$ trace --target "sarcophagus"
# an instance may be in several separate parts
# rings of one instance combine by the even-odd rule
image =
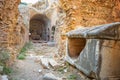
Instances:
[[[120,80],[120,22],[117,22],[115,23],[100,25],[88,28],[82,28],[75,30],[73,30],[69,32],[66,34],[68,38],[67,37],[66,48],[66,55],[65,60],[69,62],[69,63],[73,65],[81,71],[86,75],[90,77],[92,77],[99,80]]]

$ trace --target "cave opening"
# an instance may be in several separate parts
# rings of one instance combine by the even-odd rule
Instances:
[[[49,18],[46,16],[41,14],[37,14],[33,16],[30,20],[30,25],[29,29],[30,37],[29,35],[30,39],[30,40],[35,41],[49,41],[50,40],[49,37],[50,36],[49,29],[51,25],[50,22]]]

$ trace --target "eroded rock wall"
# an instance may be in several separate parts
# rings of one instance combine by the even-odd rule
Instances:
[[[66,17],[63,27],[62,25],[60,29],[59,29],[62,35],[60,39],[59,43],[60,50],[59,50],[61,54],[64,54],[65,52],[65,39],[66,39],[64,35],[67,32],[74,29],[78,28],[82,26],[84,27],[88,27],[102,24],[114,22],[120,21],[120,14],[119,16],[120,10],[120,1],[118,0],[60,0],[61,4],[61,8],[66,12]]]
[[[19,10],[18,23],[17,27],[19,28],[19,33],[18,31],[19,35],[19,42],[20,40],[19,45],[20,50],[24,45],[25,44],[29,42],[29,27],[30,15],[28,6],[23,4],[20,4],[18,8]]]
[[[59,48],[60,54],[65,54],[66,50],[66,40],[65,33],[71,30],[81,27],[88,27],[98,25],[109,23],[118,22],[120,21],[120,14],[119,16],[120,10],[120,1],[118,0],[60,0],[61,2],[62,10],[63,8],[66,13],[66,19],[63,26],[60,28],[61,32],[60,34],[62,34],[59,43]],[[119,75],[118,77],[119,73],[120,75],[119,70],[120,70],[119,67],[120,67],[119,62],[119,57],[120,59],[119,53],[119,49],[118,44],[119,46],[119,39],[118,41],[112,40],[113,41],[105,40],[104,43],[106,45],[102,46],[101,45],[102,51],[100,55],[101,55],[101,62],[97,63],[100,65],[100,75],[101,80],[105,79],[106,80],[111,79],[116,80],[114,79],[119,79]],[[78,43],[79,45],[82,43]]]
[[[0,51],[7,50],[8,50],[9,56],[10,56],[10,60],[14,60],[15,58],[15,56],[17,52],[17,47],[19,42],[18,38],[19,38],[18,34],[18,30],[19,30],[17,27],[18,22],[17,21],[19,13],[18,10],[18,5],[20,2],[20,0],[0,0]]]

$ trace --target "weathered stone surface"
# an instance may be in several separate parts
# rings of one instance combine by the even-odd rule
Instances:
[[[119,35],[120,31],[119,32],[120,28],[120,22],[118,22],[114,23],[108,24],[96,26],[89,28],[82,28],[75,30],[73,30],[67,33],[67,37],[74,38],[88,38],[93,39],[91,38],[96,39],[103,39],[116,40],[120,40],[120,33]]]
[[[45,68],[49,69],[51,64],[52,68],[56,68],[61,65],[59,64],[53,59],[52,58],[40,57],[40,61],[43,67],[44,68]]]
[[[111,1],[111,0],[60,0],[61,1],[61,7],[62,7],[62,9],[64,9],[65,12],[66,12],[66,17],[64,22],[64,25],[60,27],[59,31],[60,30],[60,34],[64,34],[59,38],[59,52],[60,54],[65,54],[66,50],[65,46],[67,45],[65,43],[66,43],[66,37],[64,36],[65,33],[70,31],[70,30],[73,30],[79,28],[79,27],[91,27],[91,26],[95,26],[95,25],[101,25],[101,24],[112,23],[112,22],[119,22],[120,21],[120,16],[118,15],[120,11],[120,7],[119,6],[120,6],[120,1],[119,0],[116,0],[114,1],[113,0]],[[102,59],[104,62],[103,62],[104,64],[103,63],[101,69],[102,72],[100,74],[101,75],[101,78],[103,76],[102,73],[105,73],[104,75],[108,75],[109,74],[111,75],[112,74],[112,71],[114,72],[116,72],[115,70],[118,70],[119,71],[118,68],[115,69],[114,70],[110,70],[110,69],[113,69],[113,68],[110,68],[108,66],[105,67],[105,64],[109,65],[110,66],[111,66],[110,63],[107,62],[107,60],[110,61],[110,59],[108,59],[108,57],[107,57],[108,54],[107,55],[105,55],[106,52],[105,53],[103,53],[105,55],[104,57],[104,59]],[[104,38],[106,37],[108,39],[108,38],[111,39],[112,36],[112,39],[115,39],[115,37],[114,34],[115,32],[114,32],[114,29],[113,30],[109,30],[109,32],[108,32],[109,34],[101,33],[101,35],[104,34],[104,35],[107,35]],[[88,44],[88,45],[90,44],[98,47],[102,45],[96,45],[96,44],[103,44],[101,43],[102,42],[102,40],[99,41],[98,40],[95,40],[94,42],[91,41],[91,40],[87,40],[87,42],[89,42],[89,43],[86,43],[86,45]],[[70,59],[68,60],[71,64],[75,63],[76,65],[79,65],[83,63],[80,63],[81,60],[80,61],[77,59],[74,60],[74,59],[71,59],[70,54],[68,55],[70,57]],[[93,56],[93,58],[95,58],[95,55],[93,54],[94,53],[94,49],[92,47],[91,48],[89,48],[83,45],[83,46],[80,47],[83,47],[84,49],[87,48],[90,49],[90,52],[89,52],[90,54],[89,55],[91,54],[91,56]],[[115,67],[115,66],[119,66],[119,62],[118,63],[119,59],[117,58],[118,56],[116,58],[116,60],[115,59],[112,59],[116,57],[112,57],[111,59],[114,64],[114,60],[117,63],[113,65],[116,65],[114,66]],[[95,33],[100,33],[96,31],[95,33],[92,32],[90,35],[90,36],[93,35],[93,37],[96,36],[96,38],[98,38],[98,36]],[[111,43],[107,45],[110,45],[111,44],[112,47],[111,47],[111,50],[113,48],[114,45],[117,45],[117,44],[120,45],[117,42],[120,42],[118,41],[116,42],[116,44],[114,43],[112,44]],[[78,54],[78,55],[82,55],[83,56],[83,58],[87,59],[84,57],[89,56],[85,54]],[[75,37],[78,38],[79,37],[80,38],[80,36],[77,35],[77,36],[74,37],[74,35],[71,36],[71,37],[73,37],[73,41]],[[79,46],[80,44],[82,45],[83,43],[79,40],[76,41],[79,42]],[[109,52],[111,56],[115,55],[112,52],[111,53]],[[82,30],[79,32],[75,34],[83,33]],[[102,37],[103,40],[103,36],[99,36],[100,39]],[[69,43],[69,40],[72,40],[70,39],[70,36],[68,40],[68,43]],[[71,48],[76,48],[74,46],[72,47],[72,45],[71,45]],[[76,56],[76,54],[75,53],[77,53],[75,52],[75,53],[73,53],[72,55],[75,55]],[[108,43],[106,41],[103,41],[104,43]],[[88,63],[89,64],[90,61],[92,60],[90,57],[90,60]],[[76,62],[76,60],[78,60],[78,63],[75,63]],[[93,52],[91,51],[91,49],[93,49]],[[71,50],[73,49],[68,50],[72,52]],[[98,49],[98,53],[101,49],[100,50]],[[101,63],[98,63],[99,66]],[[87,65],[84,68],[88,67]],[[73,50],[73,51],[77,51],[77,50]],[[91,63],[91,65],[95,65]],[[117,30],[117,33],[119,30]],[[111,72],[109,73],[109,71],[111,71]],[[108,35],[110,36],[109,38]],[[86,36],[85,34],[84,36]],[[83,53],[83,51],[81,53]],[[117,55],[119,55],[118,53]],[[109,69],[109,71],[107,69]],[[84,71],[85,73],[86,71]],[[106,72],[108,72],[107,74]],[[119,72],[117,72],[119,74]],[[109,39],[108,42],[109,42]],[[77,46],[78,49],[78,46]],[[90,71],[90,70],[87,70]],[[81,48],[79,47],[81,49]]]
[[[49,69],[50,67],[49,66],[49,62],[48,58],[45,58],[41,57],[40,60],[43,67],[44,68],[45,68]]]
[[[100,49],[101,53],[101,65],[100,66],[101,68],[99,72],[101,72],[99,74],[101,78],[101,80],[105,79],[114,80],[119,80],[120,78],[120,41],[116,41],[115,39],[115,41],[111,40],[103,40],[101,46],[101,51]]]
[[[43,80],[58,80],[58,78],[54,75],[52,73],[48,73],[43,76]]]
[[[20,50],[28,41],[29,43],[29,22],[30,18],[29,9],[27,5],[20,4],[18,7],[19,11],[18,21],[18,25],[17,26],[19,31],[18,34],[19,38],[18,36],[19,44],[18,42],[19,48]]]
[[[120,60],[119,62],[120,56],[119,52],[120,47],[118,46],[120,41],[119,42],[120,38],[119,36],[120,34],[119,28],[120,30],[120,23],[118,22],[115,23],[107,24],[94,27],[88,28],[84,28],[71,31],[67,33],[68,39],[67,45],[67,49],[66,60],[70,63],[75,66],[84,73],[88,76],[98,79],[102,79],[100,80],[107,79],[113,79],[120,78]],[[69,55],[71,54],[75,54],[74,55],[78,54],[78,52],[75,52],[71,51],[71,48],[75,50],[76,50],[76,47],[80,48],[82,46],[75,45],[75,48],[74,46],[68,47],[73,43],[69,42],[69,39],[73,39],[73,41],[77,39],[75,38],[82,39],[86,39],[86,41],[85,45],[83,49],[79,51],[79,55],[77,55],[77,58],[73,56]],[[79,43],[77,44],[81,44],[83,42],[79,40],[78,39]]]
[[[40,25],[40,21],[42,23],[44,27],[38,30],[45,31],[47,32],[45,33],[46,32],[41,32],[43,33],[42,36],[45,36],[47,39],[47,41],[55,41],[57,36],[58,35],[55,35],[58,25],[58,21],[60,24],[60,20],[58,19],[60,19],[59,15],[60,17],[59,13],[60,14],[59,10],[59,6],[58,2],[60,1],[56,0],[51,0],[53,1],[45,0],[41,0],[39,1],[35,4],[32,5],[32,7],[30,7],[30,11],[31,15],[30,14],[31,22],[33,17],[34,18],[35,15],[39,15],[37,16],[37,20],[39,19],[39,20],[38,24],[37,21],[35,22],[36,21],[32,22],[31,23],[31,27],[35,27],[33,26],[32,26],[34,22],[34,26],[36,23],[36,25],[41,27],[38,28],[43,27],[41,26]]]
[[[54,68],[56,68],[60,65],[53,59],[49,59],[49,61],[50,65]]]
[[[8,50],[10,55],[10,61],[13,61],[15,58],[15,56],[18,51],[18,43],[19,39],[18,41],[19,36],[18,35],[19,31],[17,25],[17,21],[19,13],[18,10],[18,5],[20,2],[20,0],[0,0],[0,35],[1,33],[0,38],[0,51],[4,49],[4,50]]]
[[[119,11],[120,13],[120,1],[118,0],[60,0],[61,4],[61,8],[65,10],[66,15],[64,23],[60,28],[59,26],[59,30],[60,34],[65,34],[67,32],[71,30],[72,30],[76,29],[80,27],[89,27],[97,25],[106,24],[106,23],[119,22],[120,20]],[[63,35],[58,39],[59,41],[59,53],[61,54],[65,54],[65,43],[66,37]]]
[[[2,75],[1,78],[1,80],[8,80],[8,76],[6,75]]]

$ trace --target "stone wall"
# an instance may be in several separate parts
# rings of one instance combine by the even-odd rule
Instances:
[[[59,46],[60,44],[59,48],[60,54],[65,54],[65,41],[66,37],[63,35],[67,32],[74,29],[78,28],[82,26],[84,27],[88,27],[102,24],[114,22],[120,21],[120,14],[119,16],[120,10],[120,1],[118,0],[60,0],[61,4],[61,8],[65,11],[66,15],[66,19],[65,20],[64,25],[59,28],[60,31],[59,31],[62,35],[59,40]]]
[[[18,24],[17,26],[19,29],[19,33],[18,31],[19,35],[19,48],[21,49],[24,45],[24,44],[29,42],[29,27],[30,15],[28,6],[24,4],[20,4],[18,8],[19,10]]]
[[[19,39],[18,41],[19,37],[18,35],[19,31],[19,30],[17,26],[18,24],[18,19],[17,21],[19,13],[18,10],[18,5],[20,2],[20,0],[0,0],[0,51],[6,50],[4,51],[8,50],[8,53],[11,53],[9,54],[10,58],[10,61],[13,61],[15,58],[15,56],[18,50],[17,45],[18,47]]]

